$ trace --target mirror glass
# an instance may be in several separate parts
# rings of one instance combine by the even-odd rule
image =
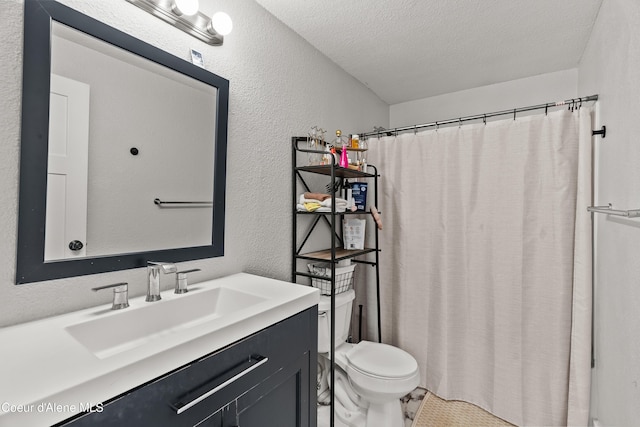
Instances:
[[[95,256],[205,245],[211,245],[213,177],[213,152],[215,137],[216,88],[61,24],[53,22],[49,127],[49,148],[45,240],[45,261],[86,256]],[[200,201],[204,203],[166,208],[154,203],[155,198],[164,201]],[[71,241],[82,242],[82,248],[69,248]]]
[[[223,245],[228,81],[58,3],[47,0],[26,0],[25,5],[25,36],[20,200],[17,283],[22,283],[145,266],[148,259],[175,262],[223,255]]]

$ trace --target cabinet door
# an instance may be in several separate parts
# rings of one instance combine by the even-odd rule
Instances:
[[[226,427],[223,422],[224,415],[230,407],[226,407],[216,412],[208,418],[205,419],[198,424],[197,423],[197,427]],[[234,408],[235,410],[235,405]]]
[[[230,426],[227,421],[234,421],[236,399],[278,373],[299,359],[301,355],[310,352],[317,353],[317,306],[267,328],[222,350],[217,351],[124,394],[106,403],[102,412],[82,414],[59,425],[88,426],[120,426],[125,425],[187,427],[201,425],[220,427],[222,419],[224,427]],[[312,387],[307,383],[306,397]],[[311,375],[315,378],[315,361]],[[233,413],[230,419],[225,413]],[[305,397],[305,402],[311,402]]]
[[[236,400],[237,410],[235,425],[239,427],[316,427],[316,400],[309,401],[310,395],[309,390],[312,388],[315,397],[315,388],[310,386],[310,365],[316,363],[315,353],[312,360],[311,354],[307,352],[293,363],[285,367]],[[312,378],[315,382],[315,373]]]

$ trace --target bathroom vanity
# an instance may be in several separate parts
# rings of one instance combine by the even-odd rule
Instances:
[[[122,425],[123,420],[132,425],[175,426],[281,426],[306,426],[315,425],[315,411],[310,410],[315,406],[315,374],[310,373],[315,364],[315,342],[312,331],[316,329],[317,309],[311,308],[263,330],[226,348],[208,355],[136,389],[132,390],[106,403],[100,408],[101,412],[89,412],[60,425],[69,426]]]
[[[110,425],[286,427],[287,426],[316,426],[317,318],[318,291],[313,288],[246,274],[238,274],[193,285],[187,295],[164,291],[160,301],[149,303],[142,297],[131,299],[129,309],[111,310],[105,305],[0,330],[0,340],[16,344],[3,349],[3,363],[0,367],[0,401],[9,403],[0,409],[0,426],[25,425],[58,425],[63,426]]]

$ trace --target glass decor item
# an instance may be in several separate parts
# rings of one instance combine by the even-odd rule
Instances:
[[[310,150],[319,151],[316,153],[308,153],[308,165],[310,166],[323,164],[323,154],[319,152],[324,151],[324,136],[326,131],[316,126],[314,126],[308,134],[307,141],[307,148]]]
[[[317,126],[313,126],[307,136],[307,150],[316,150],[316,146],[317,142],[316,138],[317,132]],[[308,153],[308,165],[312,166],[318,163],[317,153]]]
[[[368,148],[368,144],[366,137],[359,140],[359,147],[357,153],[357,159],[360,171],[365,172],[367,172],[367,163],[366,156]]]

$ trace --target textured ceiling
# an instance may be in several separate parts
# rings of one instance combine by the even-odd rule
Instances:
[[[345,70],[367,86],[387,103],[392,104],[575,67],[581,58],[602,0],[307,0],[255,0],[263,7]]]

